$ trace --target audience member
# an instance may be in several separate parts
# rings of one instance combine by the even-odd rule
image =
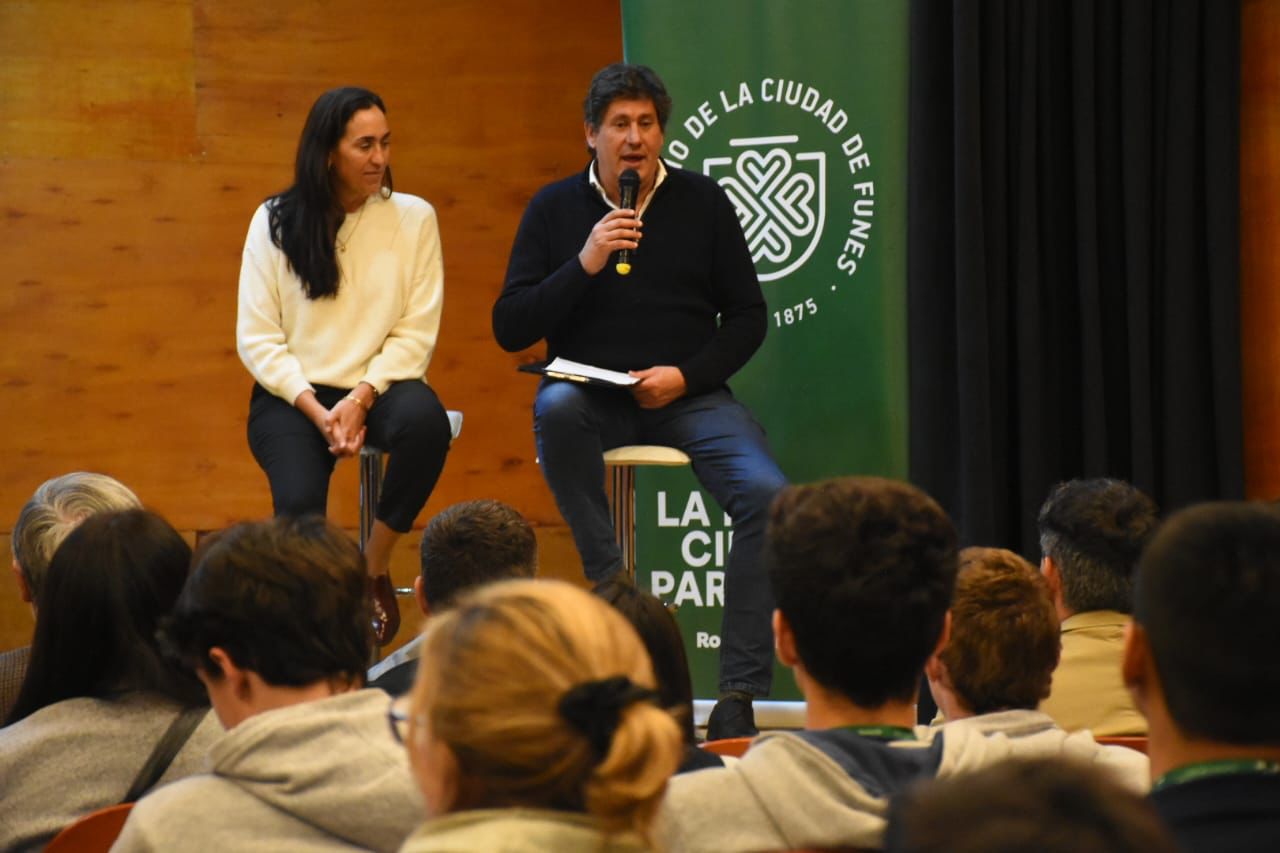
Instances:
[[[1139,564],[1135,594],[1134,622],[1126,642],[1123,673],[1148,721],[1154,805],[1188,853],[1280,850],[1280,666],[1276,657],[1280,633],[1280,510],[1268,505],[1224,502],[1197,506],[1177,513],[1158,531]]]
[[[1143,753],[1121,746],[1099,746],[1088,731],[1068,733],[1036,707],[1047,694],[1059,654],[1058,620],[1045,582],[1030,563],[1007,549],[969,548],[961,552],[960,567],[951,608],[951,634],[944,648],[928,660],[925,670],[931,692],[950,728],[961,725],[976,727],[985,734],[1003,734],[1013,742],[1013,749],[1021,756],[1063,757],[1104,767],[1116,782],[1141,795],[1149,789],[1149,764]]]
[[[957,565],[955,531],[934,500],[909,484],[874,478],[850,477],[783,489],[772,504],[764,551],[778,607],[773,618],[778,658],[792,669],[806,701],[806,731],[764,733],[740,761],[724,767],[674,777],[658,820],[661,838],[670,849],[734,851],[819,847],[875,847],[881,844],[887,798],[915,780],[984,766],[1010,754],[1009,741],[964,726],[917,741],[914,705],[925,661],[945,643]]]
[[[515,578],[533,578],[537,569],[537,542],[531,526],[517,510],[499,501],[486,499],[454,504],[432,518],[422,536],[420,573],[414,582],[415,599],[425,618],[452,605],[460,595],[474,587],[497,580]],[[407,693],[414,681],[422,639],[418,636],[369,670],[370,685],[397,696]]]
[[[700,748],[696,740],[693,716],[693,689],[688,661],[680,628],[670,611],[656,596],[641,590],[628,580],[615,576],[595,586],[593,592],[618,610],[636,630],[650,657],[657,682],[661,705],[674,715],[681,728],[685,742],[684,756],[677,773],[724,765],[724,760],[719,755]]]
[[[1127,483],[1111,479],[1072,480],[1053,487],[1038,517],[1043,569],[1061,622],[1062,654],[1049,696],[1040,708],[1066,730],[1090,729],[1095,736],[1144,735],[1148,727],[1120,680],[1123,633],[1132,608],[1133,571],[1143,547],[1157,525],[1157,508],[1148,496]]]
[[[1054,758],[1008,760],[960,778],[927,781],[895,799],[890,812],[885,848],[892,853],[1072,853],[1104,850],[1108,853],[1174,853],[1178,848],[1147,802],[1096,767]]]
[[[12,567],[20,596],[36,616],[36,600],[46,569],[55,550],[72,529],[91,514],[105,511],[136,508],[142,506],[133,492],[113,478],[98,473],[74,472],[48,480],[41,484],[20,511],[12,532]],[[31,649],[28,645],[0,653],[0,721],[8,719],[27,669]]]
[[[403,847],[405,852],[446,850],[567,851],[645,851],[651,822],[668,778],[680,760],[681,737],[675,720],[657,705],[652,668],[641,642],[622,616],[589,593],[562,582],[515,580],[485,586],[427,624],[420,671],[407,709],[397,715],[430,818]]]
[[[166,662],[155,639],[157,625],[176,600],[189,570],[190,548],[162,518],[142,509],[94,514],[72,531],[55,553],[37,590],[38,614],[29,668],[8,726],[0,730],[0,850],[39,850],[63,827],[88,812],[133,798],[130,793],[152,781],[139,772],[172,725],[182,746],[159,764],[161,784],[198,771],[211,744],[222,734],[217,719],[209,712],[199,682]]]
[[[210,771],[156,791],[135,805],[114,850],[186,851],[263,849],[296,851],[345,849],[396,850],[420,819],[421,807],[403,751],[393,741],[386,719],[390,699],[381,691],[361,688],[374,640],[363,555],[349,538],[318,515],[236,525],[206,547],[161,634],[168,653],[196,672],[227,732],[209,752]]]

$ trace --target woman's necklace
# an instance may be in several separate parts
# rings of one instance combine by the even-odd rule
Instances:
[[[340,252],[345,254],[348,245],[361,221],[366,204],[362,206],[351,229],[348,234],[346,240],[340,240],[335,236],[335,242]]]

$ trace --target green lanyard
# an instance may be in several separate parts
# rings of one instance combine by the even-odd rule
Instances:
[[[1280,762],[1260,759],[1225,759],[1212,761],[1199,762],[1183,766],[1167,772],[1159,777],[1153,784],[1152,791],[1157,791],[1178,784],[1228,774],[1249,774],[1272,775],[1280,774]]]
[[[863,736],[889,741],[916,740],[916,735],[911,729],[903,727],[890,725],[853,725],[840,727],[842,729]]]

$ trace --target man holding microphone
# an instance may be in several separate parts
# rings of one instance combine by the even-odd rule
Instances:
[[[534,427],[543,473],[574,536],[588,580],[602,582],[623,568],[604,489],[603,450],[632,443],[677,447],[690,456],[696,477],[734,521],[733,544],[727,565],[721,642],[720,699],[708,723],[709,739],[755,734],[751,699],[768,694],[772,673],[771,594],[760,554],[768,502],[787,481],[770,453],[763,430],[725,384],[759,347],[767,330],[766,305],[734,207],[722,189],[706,176],[665,165],[659,157],[672,102],[660,78],[645,66],[618,63],[604,68],[594,76],[584,106],[586,143],[594,158],[583,172],[543,187],[530,202],[515,238],[503,290],[492,311],[495,336],[504,349],[517,352],[545,339],[548,354],[630,374],[638,382],[626,389],[602,388],[547,378],[539,385],[534,410]],[[636,173],[635,201],[624,205],[620,186],[627,171]]]

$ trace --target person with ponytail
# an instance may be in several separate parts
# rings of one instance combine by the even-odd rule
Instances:
[[[391,707],[396,731],[408,748],[410,763],[424,798],[429,820],[405,841],[405,853],[445,850],[566,851],[634,851],[650,849],[650,827],[669,778],[682,758],[682,736],[675,718],[659,704],[650,660],[636,633],[620,614],[586,591],[558,581],[513,580],[485,586],[427,624],[418,679],[410,696]]]
[[[443,271],[436,213],[424,199],[392,191],[389,126],[383,99],[365,88],[343,87],[322,93],[310,110],[298,144],[293,185],[262,203],[251,221],[242,256],[236,333],[238,354],[254,380],[248,423],[249,447],[268,478],[276,515],[325,514],[330,476],[337,458],[357,455],[366,442],[389,453],[386,475],[366,551],[378,644],[388,643],[400,625],[389,569],[391,549],[398,536],[410,529],[441,473],[452,434],[446,413],[425,376],[436,343],[443,301]]]

